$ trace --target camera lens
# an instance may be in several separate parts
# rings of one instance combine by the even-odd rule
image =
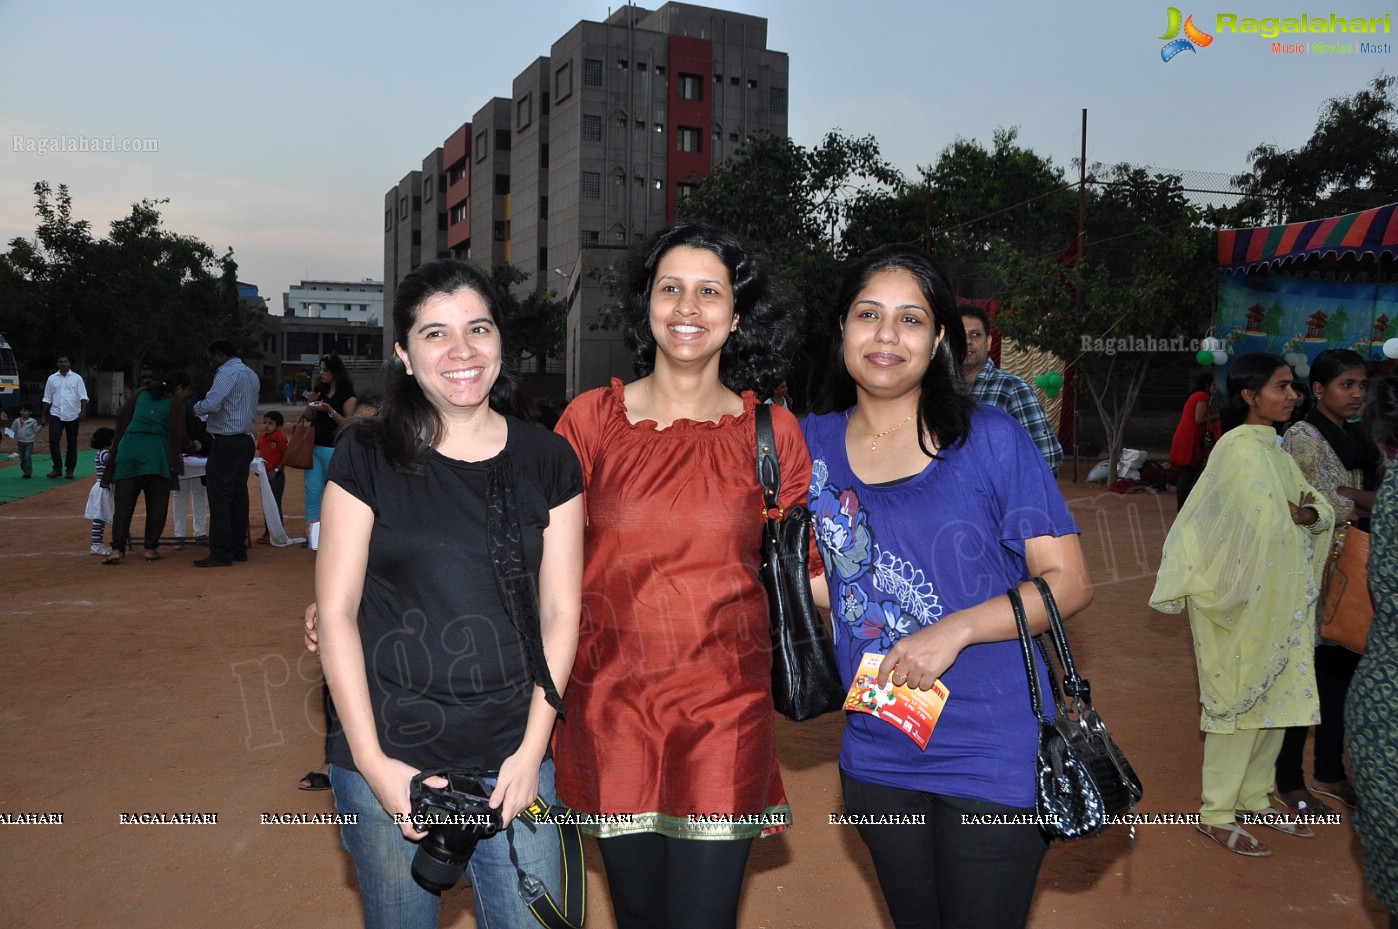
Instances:
[[[476,833],[458,826],[440,825],[433,828],[420,843],[411,866],[413,876],[417,883],[425,889],[435,893],[440,893],[453,887],[459,880],[478,840]]]

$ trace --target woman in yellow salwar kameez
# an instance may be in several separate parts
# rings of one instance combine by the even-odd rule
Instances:
[[[1222,419],[1227,430],[1215,447],[1206,468],[1167,535],[1151,607],[1170,614],[1188,609],[1200,684],[1204,754],[1199,831],[1232,852],[1253,857],[1269,856],[1271,850],[1242,826],[1256,822],[1299,837],[1315,835],[1307,825],[1285,818],[1270,805],[1276,761],[1286,726],[1311,725],[1319,719],[1313,666],[1314,614],[1334,516],[1330,503],[1306,482],[1292,458],[1280,449],[1275,424],[1287,421],[1298,401],[1290,368],[1277,356],[1255,353],[1238,357],[1228,377],[1229,402]]]

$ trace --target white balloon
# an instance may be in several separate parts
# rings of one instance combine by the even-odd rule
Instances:
[[[1303,353],[1295,352],[1289,352],[1284,355],[1284,360],[1288,365],[1295,366],[1305,363],[1306,357]]]
[[[1201,341],[1200,346],[1202,351],[1212,352],[1220,350],[1222,347],[1220,340],[1210,337],[1206,337]]]
[[[1310,373],[1310,365],[1303,363],[1295,366],[1294,371],[1297,377],[1304,378],[1308,377]]]
[[[1213,351],[1213,364],[1216,366],[1221,366],[1227,363],[1228,359],[1227,353],[1222,351]]]
[[[1393,338],[1386,341],[1383,346],[1383,351],[1385,356],[1392,359],[1398,359],[1398,338]]]

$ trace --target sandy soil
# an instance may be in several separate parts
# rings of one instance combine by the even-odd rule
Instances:
[[[360,924],[354,872],[332,825],[261,825],[262,814],[332,812],[330,794],[297,791],[296,779],[321,760],[319,662],[300,647],[299,616],[312,591],[313,552],[255,546],[250,563],[214,571],[189,566],[202,550],[169,551],[160,562],[104,566],[87,553],[87,523],[81,517],[88,482],[78,481],[0,508],[0,562],[6,579],[0,601],[1,740],[0,814],[62,814],[62,825],[0,825],[1,927],[43,929],[55,926],[345,927]],[[1211,845],[1189,825],[1143,825],[1133,847],[1121,827],[1089,841],[1052,847],[1042,872],[1031,924],[1036,929],[1095,927],[1383,927],[1386,919],[1362,882],[1359,846],[1348,823],[1306,840],[1268,833],[1272,859],[1245,860]],[[1145,604],[1174,497],[1105,495],[1065,482],[1099,588],[1095,604],[1069,623],[1075,650],[1104,716],[1146,783],[1142,812],[1184,815],[1196,811],[1201,753],[1196,686],[1186,623],[1148,610]],[[840,719],[829,717],[808,724],[779,724],[780,754],[797,825],[783,836],[757,843],[742,906],[741,926],[786,929],[888,926],[872,869],[854,828],[827,823],[842,808],[836,766]],[[216,825],[121,825],[122,813],[216,813]],[[590,927],[612,927],[600,860],[590,859]],[[448,896],[442,926],[475,926],[467,890]],[[289,478],[285,508],[293,535],[301,525],[302,480]]]

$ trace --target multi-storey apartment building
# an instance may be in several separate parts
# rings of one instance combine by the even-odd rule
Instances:
[[[602,22],[579,21],[514,78],[509,96],[490,99],[435,153],[435,168],[411,172],[385,197],[385,289],[389,294],[407,270],[444,252],[427,231],[441,226],[446,252],[484,267],[509,262],[532,274],[523,287],[548,287],[569,302],[566,389],[568,396],[631,373],[631,361],[618,333],[596,327],[608,299],[601,272],[623,261],[630,248],[677,217],[677,204],[712,168],[757,134],[787,135],[788,55],[768,49],[765,18],[683,3],[667,3],[656,10],[625,5]],[[459,224],[469,212],[469,239]]]

